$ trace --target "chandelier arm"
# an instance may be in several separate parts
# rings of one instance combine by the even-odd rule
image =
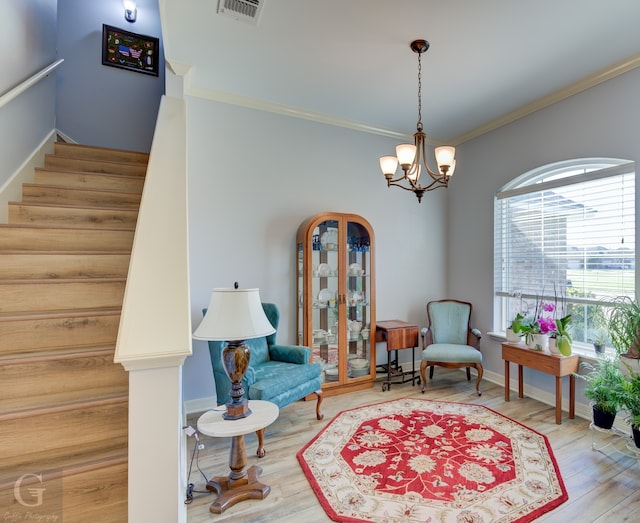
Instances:
[[[425,133],[419,132],[414,134],[414,140],[416,144],[416,155],[414,159],[414,162],[411,167],[413,169],[415,164],[419,165],[422,163],[424,168],[430,177],[435,180],[443,176],[436,171],[433,171],[429,166],[427,159],[426,150],[426,137]]]
[[[447,188],[448,186],[449,177],[445,176],[440,176],[442,177],[436,178],[428,185],[422,188],[426,191],[431,191],[440,188]]]

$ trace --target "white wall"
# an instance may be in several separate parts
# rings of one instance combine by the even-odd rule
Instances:
[[[494,194],[508,181],[533,168],[566,159],[586,157],[606,157],[621,158],[640,162],[640,106],[637,102],[637,94],[640,90],[640,70],[636,69],[467,143],[458,148],[457,161],[461,168],[456,174],[458,185],[450,191],[447,212],[449,227],[447,255],[448,273],[447,289],[452,296],[464,296],[474,303],[478,328],[485,332],[493,329],[493,222]],[[500,374],[504,374],[499,343],[485,336],[482,343],[485,369]],[[525,383],[553,392],[554,380],[549,376],[526,369]],[[583,401],[580,381],[578,387],[578,401]]]
[[[164,59],[161,52],[158,77],[102,65],[102,24],[111,25],[131,32],[160,38],[160,46],[162,51],[162,41],[158,0],[137,0],[138,17],[135,23],[125,21],[122,0],[103,0],[99,2],[83,0],[58,0],[58,45],[60,57],[65,60],[57,75],[57,128],[73,140],[83,144],[143,151],[149,152],[161,97],[164,92]]]
[[[4,51],[2,55],[2,73],[0,77],[0,96],[56,60],[56,28],[57,0],[41,0],[37,2],[26,2],[22,0],[1,0],[0,5],[0,45]],[[53,76],[43,80],[14,100],[0,109],[0,189],[16,173],[23,162],[33,154],[53,129],[55,125],[55,82]]]
[[[211,288],[232,286],[235,280],[243,287],[259,287],[262,300],[275,302],[282,311],[278,342],[295,344],[295,270],[295,234],[301,222],[316,213],[330,211],[356,213],[367,219],[375,230],[377,285],[377,319],[401,319],[426,325],[425,306],[428,300],[444,297],[445,264],[443,212],[447,193],[443,190],[426,193],[420,205],[414,195],[397,188],[388,189],[379,168],[378,157],[394,149],[396,142],[390,139],[345,129],[191,97],[188,112],[191,303],[194,329],[202,318],[201,309],[207,305]],[[213,396],[214,392],[208,349],[205,342],[194,342],[194,354],[186,360],[183,378],[185,400]]]

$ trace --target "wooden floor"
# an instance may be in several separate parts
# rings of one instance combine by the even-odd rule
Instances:
[[[188,523],[216,522],[269,523],[318,523],[330,521],[313,492],[296,459],[296,453],[339,412],[363,405],[410,396],[437,400],[483,404],[548,436],[569,495],[569,501],[535,521],[544,522],[588,522],[611,523],[640,521],[640,461],[625,454],[625,445],[609,446],[601,452],[592,450],[593,431],[589,430],[589,420],[577,418],[571,421],[563,411],[563,424],[555,425],[555,408],[525,397],[520,399],[513,393],[509,403],[504,401],[504,390],[502,386],[482,381],[482,397],[475,396],[474,381],[467,382],[459,371],[438,368],[427,392],[421,396],[420,388],[409,383],[392,386],[390,391],[382,392],[379,382],[368,390],[326,398],[323,403],[324,421],[315,420],[315,402],[299,402],[282,409],[278,419],[265,430],[266,457],[260,459],[255,456],[257,441],[255,434],[246,436],[248,467],[255,464],[262,466],[261,481],[271,486],[271,493],[263,500],[248,500],[240,502],[219,515],[209,513],[209,507],[216,495],[205,490],[203,474],[208,477],[228,474],[229,440],[199,436],[206,448],[199,453],[199,470],[194,462],[190,478],[197,492],[188,508]],[[189,423],[195,428],[198,415],[189,416]],[[194,438],[189,438],[189,458],[193,448]]]

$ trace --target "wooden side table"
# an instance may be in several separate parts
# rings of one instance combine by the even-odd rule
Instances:
[[[556,424],[561,424],[562,418],[562,377],[569,375],[570,385],[569,418],[573,420],[575,412],[575,377],[573,373],[578,371],[579,358],[577,354],[566,357],[529,349],[522,345],[507,343],[502,343],[502,358],[505,362],[505,401],[510,401],[510,362],[518,364],[518,397],[523,399],[523,366],[555,376],[556,380]]]
[[[408,381],[412,381],[412,387],[417,379],[418,384],[420,384],[420,378],[416,376],[415,361],[415,349],[419,344],[418,340],[419,330],[417,325],[398,320],[388,320],[376,322],[376,342],[386,342],[387,354],[387,364],[382,366],[387,373],[387,380],[383,382],[382,387],[383,392],[390,388],[392,383],[402,384]],[[412,370],[403,372],[397,361],[397,351],[403,349],[412,348]],[[392,365],[391,352],[395,352],[395,367]]]
[[[210,507],[210,512],[219,514],[237,502],[247,499],[263,499],[270,493],[270,487],[258,481],[262,468],[254,465],[245,471],[246,457],[244,435],[252,432],[261,431],[277,419],[280,410],[275,404],[267,401],[257,400],[249,400],[249,408],[253,413],[245,418],[234,420],[225,420],[222,416],[225,409],[207,411],[197,421],[198,430],[203,434],[214,437],[232,437],[229,461],[230,472],[228,476],[217,476],[210,479],[205,487],[209,490],[217,492],[218,497]]]

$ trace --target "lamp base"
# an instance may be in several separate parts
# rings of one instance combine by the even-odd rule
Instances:
[[[248,406],[248,402],[243,397],[243,401],[239,403],[228,402],[225,406],[227,411],[222,414],[223,419],[228,420],[235,420],[244,418],[248,416],[252,413]]]

